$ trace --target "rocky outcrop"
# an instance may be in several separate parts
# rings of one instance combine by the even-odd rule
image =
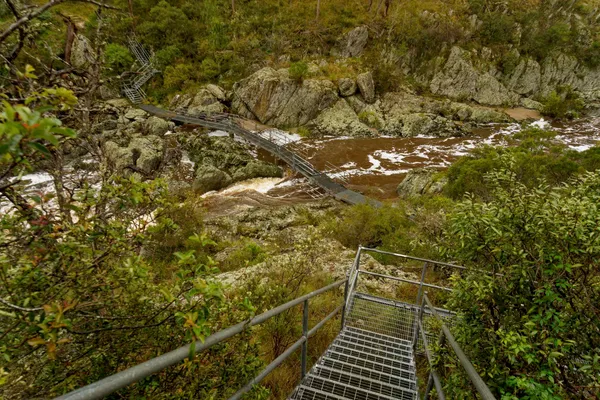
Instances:
[[[221,189],[236,182],[259,177],[282,177],[282,169],[272,164],[257,160],[250,154],[244,146],[227,137],[211,137],[202,135],[190,139],[185,146],[191,160],[196,166],[193,188],[200,193]]]
[[[461,136],[463,133],[461,128],[454,122],[443,117],[430,114],[415,113],[406,115],[402,119],[401,136],[405,137],[426,136],[432,135],[438,137]]]
[[[506,84],[509,89],[518,94],[526,96],[534,95],[539,93],[541,84],[541,68],[538,62],[531,59],[522,59],[513,72],[509,77]]]
[[[366,26],[362,26],[355,28],[341,37],[336,46],[332,51],[332,55],[343,57],[358,57],[363,53],[369,37],[369,33]]]
[[[476,70],[472,62],[470,53],[456,46],[451,49],[450,55],[441,70],[435,74],[430,84],[430,90],[435,94],[450,97],[448,98],[459,100],[471,100],[483,104],[498,106],[503,105],[512,105],[518,103],[518,95],[510,91],[500,82],[488,72]]]
[[[344,99],[340,99],[330,108],[321,113],[310,125],[311,131],[315,135],[352,136],[375,136],[377,132],[361,122],[358,116]]]
[[[232,108],[234,112],[252,118],[258,119],[261,123],[279,127],[304,125],[318,116],[320,112],[328,108],[338,100],[337,87],[329,80],[306,79],[301,82],[290,78],[287,69],[275,70],[271,68],[264,68],[247,78],[235,84],[233,91]]]
[[[374,103],[375,99],[375,86],[372,73],[371,72],[368,72],[357,75],[356,82],[358,87],[366,103]]]
[[[441,193],[447,182],[447,177],[440,175],[439,171],[433,169],[423,168],[411,170],[397,188],[397,192],[400,197],[407,198],[428,194],[436,194]]]

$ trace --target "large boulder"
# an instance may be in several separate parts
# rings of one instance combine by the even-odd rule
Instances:
[[[590,100],[596,100],[600,99],[600,68],[590,69],[580,63],[575,57],[560,53],[545,59],[542,65],[542,70],[540,90],[538,97],[544,97],[561,85],[567,85],[581,93],[584,98]]]
[[[367,72],[358,75],[356,81],[359,89],[364,99],[368,103],[375,103],[375,86],[372,73],[371,72]]]
[[[165,149],[163,140],[160,137],[153,135],[143,137],[137,137],[132,139],[128,146],[123,147],[112,141],[107,141],[104,145],[104,151],[109,165],[113,167],[116,172],[126,176],[136,172],[144,177],[153,176],[160,167],[164,157]]]
[[[341,37],[338,41],[337,46],[332,51],[332,55],[343,57],[357,57],[362,54],[367,43],[369,36],[368,30],[366,26],[362,26],[355,28]]]
[[[354,95],[356,93],[357,87],[356,83],[353,79],[347,78],[342,78],[338,80],[338,85],[340,94],[342,97],[346,97]]]
[[[329,80],[306,79],[301,82],[290,78],[288,69],[275,70],[271,68],[263,68],[247,78],[235,84],[233,91],[232,108],[234,112],[245,116],[258,119],[261,123],[276,126],[301,126],[316,118],[319,113],[332,105],[338,100],[337,87]]]
[[[407,198],[428,194],[436,194],[441,193],[447,182],[447,178],[438,171],[433,169],[423,168],[419,168],[411,170],[397,188],[397,192],[400,197]]]
[[[195,177],[193,187],[198,192],[203,193],[214,190],[218,190],[236,182],[261,177],[282,177],[282,170],[277,166],[263,161],[257,160],[249,153],[245,147],[228,137],[211,137],[203,135],[189,139],[185,146],[191,160],[196,166]]]
[[[445,96],[453,99],[468,100],[473,100],[481,104],[496,105],[512,105],[517,103],[519,98],[517,94],[510,91],[492,75],[488,72],[477,70],[474,66],[471,59],[471,53],[467,52],[456,46],[452,50],[445,64],[438,73],[435,74],[430,84],[430,89],[433,94]]]
[[[201,165],[196,169],[195,178],[192,187],[195,191],[202,193],[222,189],[232,183],[232,178],[228,174],[212,165]]]
[[[85,36],[78,34],[74,37],[71,53],[71,57],[70,61],[72,66],[79,69],[85,69],[89,68],[92,64],[96,62],[96,55],[90,42]]]
[[[401,135],[404,137],[429,136],[441,137],[462,136],[464,132],[459,125],[454,122],[443,117],[430,114],[417,113],[405,115],[402,119]]]
[[[310,125],[312,132],[318,135],[331,136],[368,136],[375,135],[376,132],[360,121],[358,116],[350,106],[344,99],[340,99],[339,101],[319,115]]]
[[[146,120],[142,123],[142,128],[145,134],[151,135],[162,136],[171,128],[171,123],[161,118],[155,116],[151,116]]]
[[[188,107],[188,113],[193,116],[198,115],[202,113],[219,113],[223,112],[227,109],[224,104],[220,102],[219,98],[210,90],[205,88],[199,90],[196,94],[190,101]]]

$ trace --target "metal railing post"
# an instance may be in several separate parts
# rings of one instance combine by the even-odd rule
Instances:
[[[301,375],[302,379],[305,377],[306,373],[307,356],[308,334],[308,318],[309,314],[308,303],[308,299],[304,300],[303,315],[303,336],[305,339],[302,345],[301,358]]]
[[[427,269],[428,263],[429,262],[425,262],[423,266],[420,283],[417,297],[416,302],[417,305],[420,304],[422,294],[423,286],[424,281]]]
[[[425,305],[425,301],[424,298],[421,302],[421,306],[420,307],[419,312],[416,318],[414,331],[413,344],[412,343],[413,348],[413,352],[415,352],[416,354],[417,348],[418,339],[419,331],[419,322],[422,323],[422,318],[424,310]]]
[[[433,376],[431,372],[429,374],[426,388],[423,400],[428,400],[429,398],[430,393],[433,387]]]
[[[343,330],[345,326],[345,320],[346,320],[345,316],[346,308],[346,304],[348,297],[349,282],[350,274],[348,274],[345,285],[344,290],[344,302],[342,307],[341,322],[341,330]]]

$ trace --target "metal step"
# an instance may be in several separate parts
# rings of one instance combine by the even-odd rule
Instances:
[[[389,354],[395,354],[402,357],[412,358],[412,351],[409,346],[401,348],[395,346],[389,345],[378,340],[369,340],[359,336],[358,337],[351,334],[345,332],[341,332],[338,339],[343,339],[344,341],[351,342],[357,345],[370,348],[374,350],[383,351]]]
[[[371,354],[367,352],[355,350],[339,346],[335,342],[330,346],[329,350],[335,352],[347,355],[358,358],[362,358],[366,360],[382,364],[389,365],[402,370],[407,370],[414,369],[414,362],[412,361],[407,362],[393,359],[394,358],[380,356]]]
[[[375,336],[374,334],[369,335],[365,331],[358,329],[350,327],[346,327],[340,334],[344,336],[366,341],[383,346],[394,349],[401,352],[412,352],[412,343],[408,341],[399,339],[391,338],[385,339],[378,336],[380,335]]]
[[[308,375],[303,382],[304,386],[322,391],[323,392],[333,394],[344,399],[363,400],[394,400],[398,399],[405,400],[412,400],[416,399],[416,395],[412,392],[399,390],[393,397],[380,393],[366,389],[359,388],[351,385],[320,377],[311,375]]]
[[[329,349],[326,353],[326,357],[334,360],[343,362],[347,364],[354,365],[373,370],[373,371],[396,376],[406,380],[415,380],[415,367],[403,367],[400,365],[394,365],[384,360],[369,360],[364,357],[359,357],[339,352]]]
[[[339,336],[334,342],[337,346],[356,351],[369,354],[375,356],[386,358],[393,361],[404,362],[402,363],[412,364],[412,354],[404,355],[389,351],[379,349],[374,346],[367,346],[359,344],[352,340],[348,340]]]
[[[397,379],[395,384],[384,381],[378,379],[380,376],[373,378],[359,374],[363,371],[355,371],[356,373],[346,371],[337,368],[339,364],[324,362],[328,360],[322,359],[323,362],[315,366],[311,372],[314,375],[369,390],[388,395],[393,397],[399,390],[412,392],[416,395],[416,391],[412,388],[401,386],[400,383],[407,385],[413,381],[407,380],[401,381]]]
[[[333,369],[351,374],[369,378],[398,387],[412,390],[416,390],[416,383],[414,378],[405,378],[401,377],[403,371],[399,370],[388,369],[387,371],[392,373],[379,372],[374,369],[372,363],[367,362],[364,367],[330,358],[323,358],[318,366],[322,367],[333,368]]]

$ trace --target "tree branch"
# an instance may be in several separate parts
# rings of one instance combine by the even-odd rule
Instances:
[[[94,0],[50,0],[49,2],[27,14],[19,18],[0,34],[0,43],[4,42],[10,34],[11,34],[16,30],[21,29],[24,24],[37,17],[52,7],[58,5],[67,1],[75,1],[94,4],[100,7],[108,8],[109,9],[119,10],[121,9],[108,5],[104,4]]]
[[[23,307],[18,306],[11,303],[0,297],[0,303],[1,303],[10,308],[21,311],[26,312],[30,312],[39,311],[43,309],[42,307],[31,308]]]

